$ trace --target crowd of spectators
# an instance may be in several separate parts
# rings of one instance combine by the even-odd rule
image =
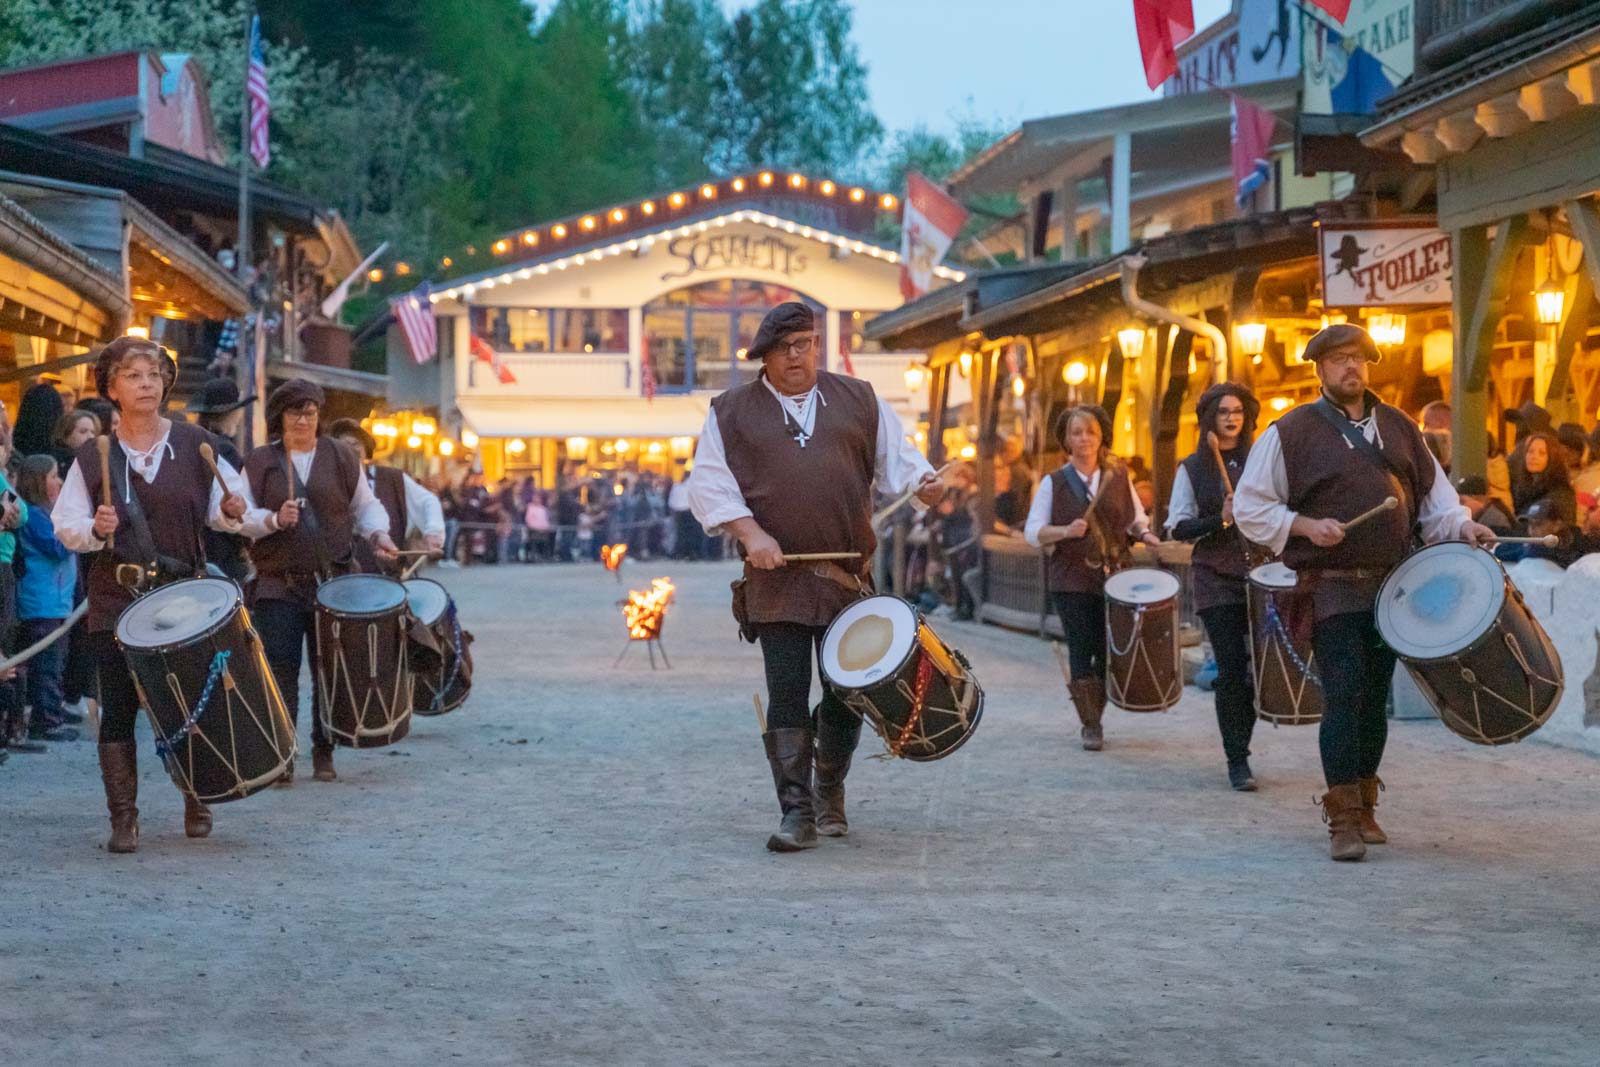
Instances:
[[[685,472],[674,479],[649,472],[618,471],[563,475],[555,489],[542,488],[534,477],[503,478],[491,486],[480,473],[469,473],[458,483],[442,475],[428,486],[441,498],[446,524],[445,566],[492,564],[569,562],[599,559],[603,546],[626,543],[629,557],[642,560],[669,558],[687,560],[722,558],[723,539],[706,536],[689,512]]]

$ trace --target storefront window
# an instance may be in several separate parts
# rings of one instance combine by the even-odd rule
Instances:
[[[577,352],[592,353],[625,354],[629,351],[628,316],[626,309],[555,309],[551,313],[555,351],[573,353]]]
[[[741,380],[740,353],[752,343],[762,318],[771,307],[787,301],[802,301],[820,314],[822,305],[787,287],[752,281],[723,279],[669,292],[644,308],[646,342],[654,358],[658,388],[685,391],[689,389],[716,390],[727,388]]]
[[[596,353],[626,354],[629,350],[627,309],[545,309],[478,307],[471,310],[471,326],[474,334],[487,340],[499,351],[520,352]]]
[[[840,328],[849,345],[849,350],[853,353],[878,353],[884,351],[881,343],[864,337],[862,330],[866,323],[884,312],[875,310],[841,310],[840,315]]]

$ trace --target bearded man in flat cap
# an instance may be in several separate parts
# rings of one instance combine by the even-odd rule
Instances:
[[[1280,555],[1309,593],[1314,619],[1311,641],[1325,701],[1318,742],[1328,791],[1321,801],[1329,828],[1332,860],[1362,860],[1367,846],[1388,841],[1375,819],[1381,761],[1387,738],[1386,709],[1396,658],[1376,630],[1375,607],[1378,591],[1388,572],[1422,542],[1458,539],[1480,544],[1494,539],[1491,530],[1473,521],[1413,421],[1369,390],[1370,366],[1380,361],[1380,351],[1366,330],[1350,323],[1323,328],[1307,345],[1305,359],[1315,364],[1322,391],[1316,402],[1294,408],[1268,427],[1254,444],[1235,490],[1233,518],[1244,537]],[[1399,505],[1359,525],[1344,525],[1393,496]]]
[[[761,645],[769,694],[764,742],[782,813],[780,827],[766,843],[772,851],[787,852],[816,847],[819,834],[838,837],[846,834],[843,782],[860,735],[861,720],[826,690],[814,717],[809,703],[814,655],[832,618],[864,593],[876,538],[871,522],[874,489],[896,495],[916,485],[919,502],[930,506],[943,498],[944,486],[921,453],[907,440],[898,417],[866,381],[821,370],[820,317],[808,305],[788,301],[767,313],[745,357],[763,363],[757,378],[716,396],[702,430],[689,486],[691,510],[708,532],[727,530],[738,539],[746,558],[743,606],[734,605],[743,635]],[[844,552],[858,554],[842,563],[786,561],[785,554]]]

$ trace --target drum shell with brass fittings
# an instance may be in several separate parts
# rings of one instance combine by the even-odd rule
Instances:
[[[315,615],[319,712],[325,733],[338,745],[357,748],[380,747],[402,740],[410,730],[413,707],[413,676],[410,669],[408,632],[412,621],[405,586],[390,578],[369,574],[349,574],[322,583],[317,589]]]
[[[1106,640],[1106,688],[1109,701],[1127,712],[1163,712],[1176,704],[1181,697],[1183,685],[1179,625],[1179,598],[1181,586],[1177,577],[1167,571],[1144,567],[1133,567],[1116,572],[1106,579],[1104,591]]]
[[[205,577],[172,582],[145,595],[121,612],[114,632],[161,746],[168,773],[180,790],[209,805],[250,796],[276,782],[296,755],[295,730],[237,586],[231,580]],[[195,712],[215,667],[216,677],[208,700]]]
[[[1456,540],[1426,546],[1400,563],[1387,576],[1378,594],[1374,620],[1381,636],[1406,667],[1426,699],[1450,730],[1479,745],[1497,745],[1520,741],[1543,725],[1555,711],[1564,689],[1564,671],[1555,647],[1496,558],[1481,549]]]
[[[1298,579],[1295,572],[1279,561],[1256,566],[1248,573],[1247,590],[1256,717],[1274,725],[1287,726],[1319,724],[1324,712],[1323,694],[1316,673],[1315,654],[1308,640],[1298,641],[1290,620],[1298,610],[1309,610],[1308,593],[1297,589]]]
[[[843,610],[828,627],[821,646],[820,667],[825,685],[847,708],[870,723],[884,741],[889,755],[921,762],[942,759],[966,743],[978,726],[984,708],[984,694],[964,657],[936,636],[918,611],[897,597],[880,595],[862,598]]]

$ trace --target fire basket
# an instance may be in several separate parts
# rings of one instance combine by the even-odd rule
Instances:
[[[658,578],[653,580],[651,589],[647,591],[633,590],[619,603],[628,631],[628,642],[613,665],[618,666],[635,643],[644,642],[650,657],[652,669],[656,669],[655,657],[658,650],[667,669],[672,669],[661,642],[664,619],[675,592],[675,585],[668,578]]]

